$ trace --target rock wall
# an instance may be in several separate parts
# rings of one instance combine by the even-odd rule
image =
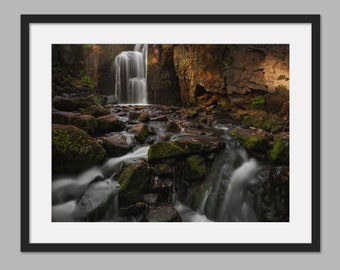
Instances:
[[[179,79],[180,92],[182,101],[187,104],[195,103],[195,98],[205,92],[210,92],[220,94],[228,97],[233,105],[242,107],[245,104],[250,104],[252,99],[259,94],[275,93],[280,89],[280,95],[287,99],[289,91],[289,45],[238,45],[178,45],[174,47],[173,52],[174,67]]]
[[[175,71],[173,61],[173,55],[174,45],[167,45],[153,44],[148,46],[148,75],[147,79],[148,89],[148,102],[154,104],[177,105],[181,104],[180,88],[178,82],[178,77]]]

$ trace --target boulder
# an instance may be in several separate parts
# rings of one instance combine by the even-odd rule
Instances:
[[[168,123],[167,121],[166,127],[166,131],[173,132],[175,133],[180,132],[181,128],[180,127],[177,123],[173,121],[169,121]]]
[[[169,204],[165,204],[154,208],[152,208],[145,214],[144,221],[149,222],[181,222],[182,220],[180,216],[176,210],[173,206]]]
[[[205,160],[202,156],[198,155],[194,155],[187,157],[185,160],[184,175],[184,179],[190,181],[198,180],[205,176],[207,172],[206,163],[205,165]]]
[[[77,110],[77,103],[72,100],[69,98],[64,97],[60,96],[55,96],[52,101],[53,105],[53,107],[59,110],[64,111],[73,111]]]
[[[254,127],[268,131],[274,133],[281,131],[283,131],[286,126],[287,126],[287,122],[281,118],[273,114],[258,110],[248,110],[246,111],[239,111],[237,115],[242,124],[243,125],[247,127]]]
[[[96,118],[90,115],[80,115],[79,113],[60,111],[53,111],[52,114],[52,123],[55,124],[68,125],[72,125],[77,127],[91,134],[93,134],[95,131],[97,127],[97,123]]]
[[[156,164],[154,167],[155,174],[159,176],[170,175],[174,174],[173,173],[171,166],[170,166],[166,164]]]
[[[273,137],[271,134],[263,130],[255,129],[254,129],[235,128],[231,130],[231,134],[237,138],[239,142],[244,148],[248,150],[253,151],[267,152],[269,147],[269,144]]]
[[[104,158],[106,154],[105,150],[96,140],[92,138],[84,131],[74,126],[68,125],[60,125],[52,124],[52,169],[53,173],[76,173],[101,162]]]
[[[125,127],[125,126],[124,122],[120,121],[116,116],[112,114],[110,114],[96,118],[97,122],[97,127],[96,131],[99,132],[105,132],[118,131],[122,131]]]
[[[122,134],[118,133],[117,133],[110,136],[99,139],[102,141],[103,146],[106,151],[108,156],[115,157],[123,156],[124,155],[131,151],[134,145],[131,140],[129,143],[127,137]]]
[[[154,173],[150,165],[146,162],[141,160],[130,165],[125,168],[120,172],[117,180],[120,185],[119,192],[119,201],[121,205],[128,205],[133,204],[141,200],[144,194],[148,193],[150,184]]]
[[[170,194],[170,192],[173,186],[173,181],[172,179],[167,177],[161,178],[157,176],[153,178],[151,182],[151,192],[155,193],[164,194]]]
[[[179,143],[172,141],[168,141],[166,142],[162,142],[151,145],[148,151],[148,160],[151,161],[155,161],[176,157],[184,156],[186,153],[185,149],[181,147]]]
[[[157,204],[160,198],[159,199],[159,194],[155,194],[149,193],[151,194],[145,194],[143,197],[143,201],[148,204],[150,205],[154,205]]]
[[[129,131],[134,133],[136,141],[140,143],[141,144],[143,144],[147,138],[149,134],[149,129],[147,125],[143,123],[139,123],[139,124],[133,126],[129,128]]]
[[[139,116],[138,119],[138,121],[143,122],[148,122],[150,119],[150,117],[147,111],[142,111]]]
[[[106,115],[110,114],[110,111],[106,109],[101,106],[97,105],[92,105],[92,106],[85,108],[81,113],[84,115],[91,115],[95,117],[105,116]]]

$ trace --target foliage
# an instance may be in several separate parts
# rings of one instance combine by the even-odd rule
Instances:
[[[252,100],[251,105],[253,108],[262,109],[264,107],[266,98],[266,95],[259,95],[255,97]]]

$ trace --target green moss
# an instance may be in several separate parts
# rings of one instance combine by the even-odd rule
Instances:
[[[288,165],[289,163],[289,141],[288,139],[284,139],[278,136],[277,135],[274,139],[274,143],[273,147],[274,148],[269,151],[268,152],[268,159],[273,162],[276,163],[280,164],[284,164]]]
[[[243,130],[236,128],[235,128],[231,130],[231,134],[236,137],[239,141],[239,142],[244,148],[248,150],[255,151],[266,152],[268,147],[268,142],[270,138],[270,137],[264,134],[263,135],[259,135],[249,132],[249,130]]]
[[[266,99],[266,95],[259,95],[253,98],[251,103],[251,107],[256,109],[260,109],[264,108]]]
[[[118,192],[119,196],[119,201],[124,205],[132,204],[137,202],[142,199],[142,196],[148,192],[150,182],[153,176],[153,172],[146,162],[137,162],[132,164],[124,169],[120,174],[117,180],[120,185]]]
[[[184,176],[186,180],[197,180],[202,178],[207,172],[206,163],[205,165],[205,160],[202,156],[198,155],[193,155],[186,158],[185,162],[184,175]]]
[[[103,147],[85,132],[73,126],[53,125],[52,132],[52,152],[53,172],[78,172],[100,162],[104,159],[106,152]]]
[[[224,97],[222,97],[217,100],[217,105],[220,107],[225,109],[230,107],[231,104],[228,98]]]
[[[142,144],[144,143],[146,139],[149,134],[149,132],[147,126],[144,126],[140,131],[136,133],[135,138],[138,142]]]
[[[151,145],[148,151],[148,158],[150,161],[154,161],[169,158],[182,156],[186,154],[186,152],[177,142],[169,141],[168,142],[164,142],[158,143]]]
[[[248,114],[242,115],[242,117],[241,121],[244,126],[260,128],[273,133],[277,132],[281,130],[282,130],[286,123],[283,119],[280,118],[275,115],[259,111],[260,112],[258,112],[254,114]]]

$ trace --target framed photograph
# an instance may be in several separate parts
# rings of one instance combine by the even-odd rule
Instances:
[[[21,251],[320,251],[320,15],[21,15]]]

